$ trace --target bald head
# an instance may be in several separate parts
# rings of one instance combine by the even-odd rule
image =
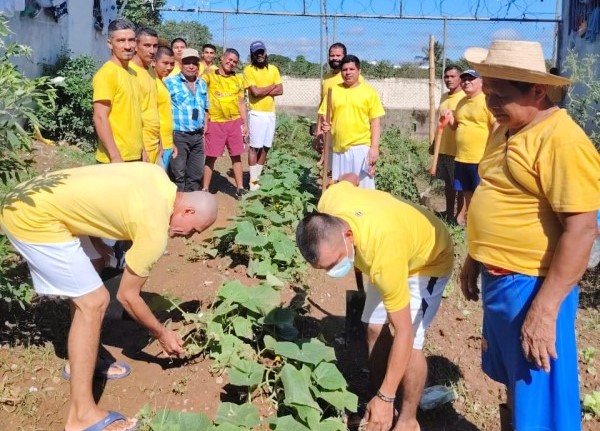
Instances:
[[[192,192],[178,193],[175,202],[173,212],[171,218],[169,233],[171,237],[180,236],[188,237],[197,232],[201,232],[205,230],[215,222],[217,214],[217,205],[215,197],[211,193],[200,191]]]

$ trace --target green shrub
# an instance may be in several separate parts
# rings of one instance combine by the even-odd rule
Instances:
[[[86,152],[95,151],[97,141],[93,124],[92,79],[98,65],[96,59],[87,55],[82,55],[71,58],[67,53],[63,53],[54,65],[46,66],[43,73],[52,77],[64,77],[64,82],[57,89],[57,107],[53,112],[39,113],[45,136],[55,140],[63,140],[76,145]]]
[[[416,141],[405,134],[400,128],[393,126],[383,130],[380,143],[380,156],[375,177],[376,188],[402,198],[420,204],[420,197],[415,178],[423,175],[426,170],[427,154],[426,143]]]
[[[7,20],[0,15],[0,69],[0,180],[4,183],[11,179],[19,178],[20,174],[27,170],[31,164],[31,141],[30,134],[26,131],[29,126],[40,124],[36,115],[51,111],[54,106],[55,92],[46,78],[28,79],[9,60],[15,56],[30,56],[30,48],[22,45],[5,43],[5,39],[11,32],[7,24]]]

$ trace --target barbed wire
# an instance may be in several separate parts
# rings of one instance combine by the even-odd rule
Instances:
[[[476,18],[505,19],[533,19],[555,14],[551,12],[545,12],[536,7],[541,5],[545,0],[463,0],[459,2],[444,0],[354,0],[350,1],[344,0],[168,0],[164,10],[187,9],[200,9],[206,11],[214,10],[227,11],[233,13],[244,11],[294,13],[320,13],[322,3],[328,15],[345,14],[399,16],[409,15],[415,17],[426,17],[436,15],[450,17],[458,15],[469,16]],[[546,4],[552,3],[552,0],[546,0]],[[554,6],[560,0],[554,0]]]

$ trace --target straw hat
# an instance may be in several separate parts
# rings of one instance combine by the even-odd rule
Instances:
[[[547,73],[542,48],[538,42],[506,40],[495,40],[488,49],[474,47],[466,50],[464,56],[468,63],[484,77],[518,81],[556,86],[568,86],[572,81],[567,78]]]

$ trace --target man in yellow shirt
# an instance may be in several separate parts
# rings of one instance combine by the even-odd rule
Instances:
[[[96,73],[93,78],[93,122],[99,140],[96,155],[96,160],[101,163],[123,162],[141,160],[143,151],[140,89],[133,72],[129,64],[135,54],[136,41],[133,24],[126,20],[119,19],[111,22],[108,28],[108,46],[111,51],[111,58]]]
[[[141,90],[142,102],[141,106],[142,114],[142,134],[144,149],[143,156],[143,160],[152,163],[156,163],[161,150],[160,143],[160,124],[158,108],[156,78],[155,72],[152,67],[158,47],[158,36],[155,30],[145,27],[141,27],[136,32],[136,54],[130,63],[132,69]]]
[[[380,120],[385,114],[379,95],[374,88],[367,84],[359,82],[360,70],[360,61],[355,55],[348,55],[341,60],[343,83],[334,85],[332,89],[331,124],[323,121],[321,130],[325,133],[332,131],[333,141],[332,176],[333,181],[337,181],[344,173],[355,173],[359,178],[361,187],[375,189],[374,175],[377,161],[379,157]],[[324,117],[326,113],[326,97],[320,106],[319,114]]]
[[[117,429],[126,431],[136,429],[136,422],[114,412],[107,412],[96,405],[92,391],[92,383],[99,343],[101,324],[109,302],[109,295],[91,261],[104,258],[92,244],[90,237],[134,241],[126,256],[126,265],[116,297],[131,317],[150,331],[158,340],[165,354],[169,356],[181,356],[184,352],[180,335],[164,327],[156,318],[139,295],[153,265],[163,254],[169,237],[181,236],[188,237],[209,227],[216,218],[216,203],[213,196],[205,192],[178,193],[164,171],[158,166],[139,162],[128,164],[101,164],[59,171],[42,175],[19,185],[4,198],[0,212],[0,226],[17,251],[22,254],[29,266],[35,290],[39,294],[69,297],[72,313],[72,322],[68,337],[68,348],[70,369],[71,403],[64,428],[68,430],[97,429]],[[119,199],[114,199],[117,190]]]
[[[169,76],[175,76],[180,74],[182,70],[182,56],[183,52],[187,47],[187,42],[182,38],[178,37],[171,41],[171,48],[174,53],[175,62],[175,66]]]
[[[500,126],[491,136],[479,167],[481,182],[473,197],[468,223],[468,255],[461,273],[461,287],[467,299],[478,300],[477,278],[481,274],[483,312],[482,367],[486,375],[507,386],[509,406],[513,416],[501,415],[505,429],[528,430],[581,431],[581,420],[575,323],[578,304],[578,289],[576,284],[584,272],[596,233],[597,210],[600,206],[600,155],[584,132],[565,111],[558,108],[548,95],[569,84],[569,79],[546,73],[544,52],[538,42],[512,41],[494,41],[489,49],[469,48],[464,56],[481,75],[487,104]]]
[[[272,145],[274,136],[276,119],[274,98],[283,94],[283,87],[278,67],[269,64],[265,44],[260,41],[255,41],[250,46],[251,64],[245,67],[243,72],[245,84],[248,94],[250,110],[248,115],[249,143],[248,163],[250,174],[250,191],[258,189],[258,182],[267,158],[267,154]]]
[[[212,44],[204,44],[202,47],[200,64],[199,65],[199,75],[206,74],[217,70],[218,66],[213,63],[216,53],[216,46]]]
[[[174,145],[173,138],[173,119],[170,94],[166,86],[163,81],[170,73],[174,68],[175,63],[173,50],[166,46],[160,46],[157,51],[156,55],[154,68],[157,76],[156,80],[161,142],[162,149],[162,153],[159,157],[159,162],[167,171],[171,157],[177,157],[177,149]]]
[[[470,69],[460,74],[461,86],[466,96],[457,103],[455,112],[446,109],[445,113],[450,117],[449,126],[456,131],[455,137],[456,147],[454,181],[455,191],[463,193],[463,205],[455,220],[460,225],[465,225],[469,206],[474,191],[478,185],[480,180],[477,170],[478,164],[482,157],[490,134],[496,125],[496,121],[493,115],[486,106],[485,96],[482,92],[482,79],[476,70]]]
[[[240,199],[244,192],[243,185],[243,175],[241,157],[244,151],[244,138],[248,134],[246,109],[244,97],[244,85],[242,77],[235,72],[239,59],[239,54],[237,50],[230,48],[225,50],[220,62],[219,68],[215,71],[202,76],[207,85],[208,90],[209,106],[207,128],[205,135],[205,149],[206,159],[204,168],[203,189],[208,191],[216,159],[221,156],[227,146],[232,163],[232,168],[237,189],[236,198]]]
[[[302,255],[313,267],[326,270],[331,277],[344,277],[355,267],[370,277],[373,284],[368,287],[375,290],[376,301],[367,300],[363,317],[373,311],[379,301],[383,299],[382,323],[392,328],[395,336],[379,340],[378,346],[369,345],[369,359],[373,383],[378,391],[368,404],[365,418],[369,423],[369,429],[390,430],[392,426],[395,396],[399,386],[403,394],[402,404],[395,430],[419,430],[416,413],[427,376],[427,364],[422,349],[425,333],[438,310],[443,292],[453,269],[453,246],[451,237],[441,221],[432,213],[409,202],[397,199],[385,192],[358,188],[358,176],[348,173],[325,192],[319,201],[318,211],[305,217],[297,226],[296,241]]]
[[[455,214],[455,205],[457,198],[457,194],[454,188],[454,173],[456,149],[455,130],[450,127],[445,127],[441,138],[438,162],[436,168],[436,178],[444,181],[445,191],[446,210],[443,214],[445,219],[449,221],[454,220]],[[448,65],[444,71],[443,78],[448,91],[442,95],[439,107],[440,118],[447,111],[455,111],[458,104],[465,96],[460,84],[461,82],[460,75],[462,71],[457,65]],[[461,205],[459,205],[459,213],[462,206],[462,193],[459,192],[458,200]]]

